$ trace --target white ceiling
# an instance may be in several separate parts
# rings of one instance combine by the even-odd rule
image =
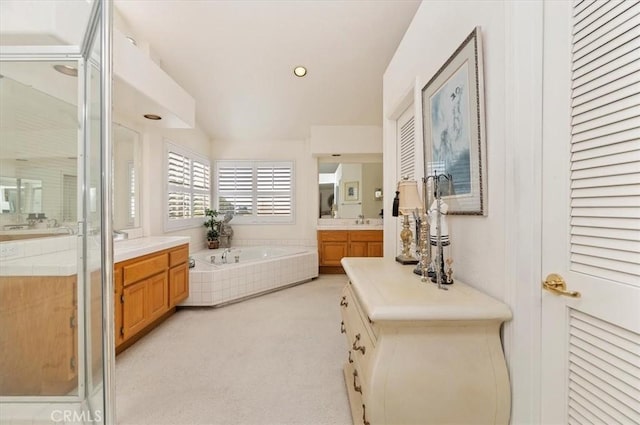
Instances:
[[[300,140],[308,138],[310,125],[382,125],[382,76],[419,4],[420,0],[219,0],[183,1],[115,0],[116,7],[138,40],[146,40],[161,60],[163,68],[196,99],[196,112],[198,125],[214,140]],[[308,68],[308,77],[300,78],[293,76],[293,67],[301,64]]]

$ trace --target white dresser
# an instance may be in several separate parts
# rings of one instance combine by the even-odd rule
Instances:
[[[510,415],[510,384],[499,333],[501,324],[511,318],[511,311],[506,305],[458,281],[443,291],[431,282],[423,283],[410,266],[403,266],[391,259],[379,258],[343,258],[342,263],[349,279],[340,299],[342,315],[342,332],[346,334],[349,352],[344,371],[354,424],[423,424],[508,424]]]

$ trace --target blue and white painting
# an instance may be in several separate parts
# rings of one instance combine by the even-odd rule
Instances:
[[[469,103],[468,62],[465,62],[456,72],[430,99],[431,115],[432,167],[430,171],[438,174],[447,173],[452,175],[453,186],[451,195],[470,195],[472,190],[471,179],[470,148],[470,114]]]

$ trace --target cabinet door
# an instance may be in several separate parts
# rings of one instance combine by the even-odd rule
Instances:
[[[322,242],[321,247],[321,265],[326,266],[339,266],[341,265],[340,261],[342,258],[347,256],[347,242]]]
[[[149,320],[153,320],[165,313],[169,307],[169,301],[167,273],[163,272],[151,277],[147,280],[147,284],[149,295],[148,299],[149,301]]]
[[[366,242],[355,242],[351,241],[349,245],[349,252],[348,256],[351,257],[366,257],[369,255],[367,254],[368,250],[367,247],[368,243]]]
[[[169,272],[169,277],[170,307],[174,306],[181,301],[187,298],[189,291],[189,274],[187,264],[183,264],[178,266],[171,268]]]
[[[369,242],[367,246],[367,256],[370,257],[383,257],[383,243],[381,242]]]
[[[147,285],[147,280],[143,281],[124,287],[123,292],[123,315],[122,320],[123,336],[123,340],[125,340],[144,328],[149,321],[149,307]]]

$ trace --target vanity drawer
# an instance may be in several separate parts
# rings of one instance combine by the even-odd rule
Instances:
[[[189,249],[187,244],[175,250],[169,252],[169,267],[173,267],[183,263],[187,262],[189,255]]]
[[[349,235],[349,231],[343,230],[332,230],[330,231],[318,231],[318,239],[321,241],[346,242],[347,242]]]
[[[124,286],[131,284],[161,272],[165,272],[168,266],[168,253],[165,252],[161,254],[152,256],[123,267],[124,279]]]
[[[359,230],[357,231],[350,231],[349,235],[350,241],[355,242],[383,242],[383,232],[380,230]]]

